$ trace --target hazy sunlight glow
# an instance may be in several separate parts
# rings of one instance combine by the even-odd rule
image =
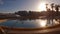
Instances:
[[[45,3],[41,3],[38,7],[39,11],[46,11],[46,7]]]

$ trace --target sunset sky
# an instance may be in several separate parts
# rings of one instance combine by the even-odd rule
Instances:
[[[59,4],[60,6],[60,0],[0,0],[0,12],[12,12],[10,13],[15,12],[21,10],[25,10],[30,11],[28,10],[35,11],[39,11],[38,7],[39,7],[41,3],[46,3],[51,4],[52,3]]]

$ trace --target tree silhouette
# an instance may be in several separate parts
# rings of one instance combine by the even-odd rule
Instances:
[[[48,4],[46,4],[46,10],[48,10]]]
[[[51,6],[52,11],[53,11],[54,5],[54,3],[52,3]]]
[[[55,9],[57,13],[59,10],[60,5],[55,5]]]
[[[53,24],[53,17],[54,19],[53,13],[54,9],[53,11],[54,7],[54,3],[52,3],[51,6],[52,11],[51,16],[52,26]]]

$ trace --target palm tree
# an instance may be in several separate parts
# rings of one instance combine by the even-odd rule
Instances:
[[[50,14],[52,14],[51,16],[52,26],[53,24],[53,16],[54,18],[53,13],[54,3],[51,4],[52,13]]]
[[[48,4],[46,4],[46,10],[48,10]]]
[[[55,9],[57,13],[59,10],[60,5],[55,5]]]
[[[56,10],[56,16],[58,16],[59,15],[59,8],[60,8],[60,5],[55,5],[55,10]],[[59,19],[56,19],[56,21]],[[57,18],[57,17],[56,18]]]
[[[46,4],[47,16],[47,27],[48,25],[49,23],[50,25],[50,9],[48,8],[48,4]]]
[[[51,4],[52,11],[53,11],[54,5],[54,3]]]

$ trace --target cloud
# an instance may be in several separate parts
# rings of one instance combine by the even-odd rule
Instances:
[[[1,6],[4,2],[1,0],[0,1]]]

